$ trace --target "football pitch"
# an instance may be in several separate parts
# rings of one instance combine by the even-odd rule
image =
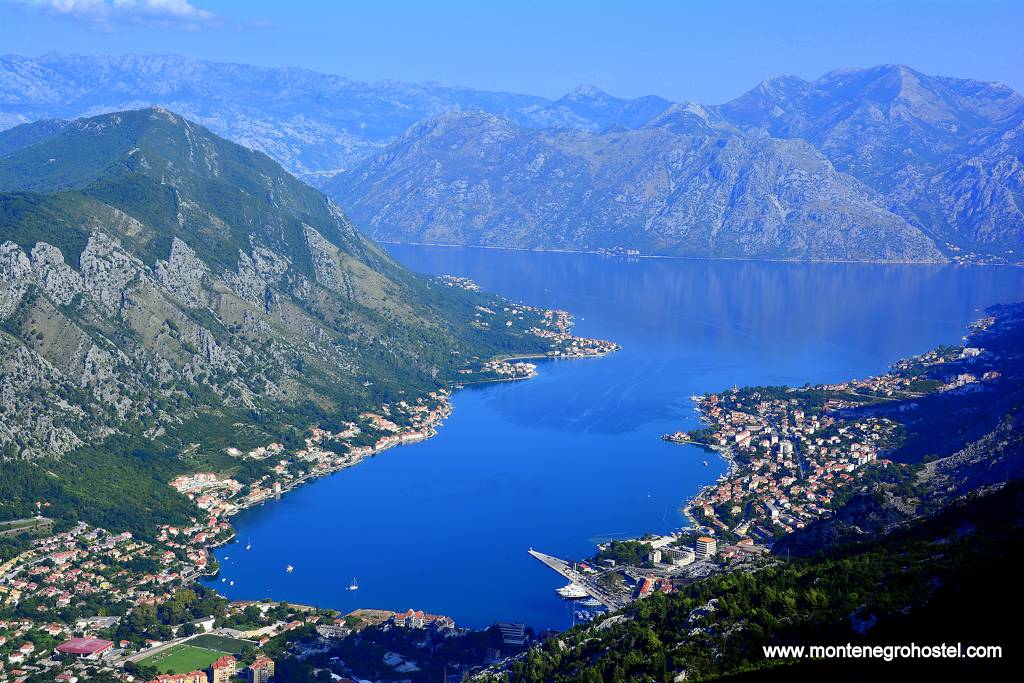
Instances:
[[[155,667],[159,673],[186,673],[196,670],[203,670],[226,653],[222,651],[193,646],[185,643],[173,647],[141,660],[139,664]]]

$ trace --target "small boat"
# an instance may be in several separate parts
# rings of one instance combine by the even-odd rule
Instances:
[[[604,606],[603,603],[592,597],[579,601],[579,605],[589,608],[600,608]]]
[[[245,548],[247,551],[251,550],[252,546],[251,541],[250,542],[249,541],[245,547]]]
[[[708,466],[708,462],[705,460],[704,459],[703,464],[706,468]]]
[[[221,581],[223,583],[224,583],[228,580],[226,578],[222,578]]]
[[[233,580],[229,582],[229,586],[234,586],[234,582]]]
[[[351,583],[346,590],[351,591],[355,591],[359,589],[359,587],[355,577],[354,576]]]
[[[294,570],[294,568],[291,564],[287,565],[286,570],[287,573],[292,573]]]
[[[570,584],[556,590],[557,594],[564,599],[571,600],[585,598],[589,595],[583,587],[575,583],[568,583]]]

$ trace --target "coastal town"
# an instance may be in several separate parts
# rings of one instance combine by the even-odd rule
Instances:
[[[452,618],[410,610],[401,613],[362,609],[346,615],[272,603],[229,602],[195,583],[199,578],[219,573],[212,550],[236,537],[229,518],[242,510],[274,500],[308,481],[345,469],[396,446],[415,444],[433,436],[452,410],[451,388],[443,387],[414,399],[383,404],[329,430],[319,425],[310,426],[298,448],[276,441],[244,450],[231,446],[223,449],[230,462],[247,463],[255,476],[239,477],[224,471],[196,471],[175,476],[168,484],[192,503],[196,512],[187,524],[160,524],[149,540],[80,523],[52,534],[54,522],[44,516],[48,502],[37,502],[38,517],[5,522],[0,533],[33,537],[27,548],[0,564],[0,682],[75,681],[104,676],[112,680],[166,683],[220,683],[240,677],[260,683],[274,678],[275,664],[266,649],[304,659],[325,651],[325,643],[369,627],[385,633],[401,628],[403,634],[421,633],[442,641],[457,637],[472,637],[475,632],[456,628]],[[528,333],[542,339],[547,350],[535,357],[467,361],[452,389],[473,383],[526,379],[538,373],[533,358],[567,359],[599,356],[619,350],[613,342],[573,336],[571,314],[510,304],[499,311],[479,306],[476,315],[479,326],[529,324]],[[509,651],[519,651],[527,641],[523,625],[505,625],[512,636],[493,636]],[[414,660],[396,656],[382,659],[384,670],[411,673],[417,669]],[[476,291],[476,283],[449,275],[439,280],[446,285]],[[344,670],[343,663],[334,661],[331,670]],[[469,666],[455,668],[468,676]],[[492,659],[499,650],[488,647]]]
[[[708,534],[731,540],[748,536],[766,544],[829,515],[865,476],[877,475],[897,481],[904,466],[885,457],[901,443],[902,427],[891,419],[873,415],[870,408],[892,401],[910,401],[932,392],[977,392],[1000,377],[999,372],[928,372],[959,360],[974,361],[984,350],[965,343],[959,346],[946,346],[899,361],[886,373],[864,379],[799,388],[779,387],[738,388],[694,398],[705,428],[665,435],[667,441],[696,444],[719,453],[729,464],[728,472],[712,485],[704,488],[686,507],[686,514]],[[984,331],[994,320],[987,317],[972,324],[972,332]]]

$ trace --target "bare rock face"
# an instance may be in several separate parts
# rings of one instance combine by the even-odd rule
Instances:
[[[211,275],[208,267],[184,241],[177,237],[173,239],[169,259],[158,261],[155,270],[156,279],[164,289],[190,308],[197,308],[208,304],[208,299],[205,295],[205,288]]]
[[[21,302],[28,288],[32,275],[32,266],[28,256],[12,242],[3,242],[0,246],[0,316],[6,317],[12,314]]]
[[[340,288],[342,278],[336,255],[337,249],[317,231],[309,226],[304,226],[305,234],[312,258],[317,282],[323,286],[336,291]]]
[[[54,301],[62,305],[69,305],[75,296],[85,291],[85,283],[81,274],[65,263],[63,254],[54,246],[40,241],[32,250],[31,257],[33,276],[38,283]]]
[[[80,268],[84,285],[93,295],[93,299],[109,311],[114,312],[120,310],[125,303],[125,292],[129,283],[143,276],[145,268],[141,261],[122,249],[115,239],[101,232],[93,232],[81,256]]]

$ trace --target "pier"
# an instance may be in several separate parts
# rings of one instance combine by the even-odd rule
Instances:
[[[628,599],[617,596],[598,585],[596,581],[573,568],[571,564],[556,557],[545,554],[530,548],[529,554],[570,581],[580,586],[592,597],[600,602],[610,610],[618,610],[624,607],[629,603]]]

